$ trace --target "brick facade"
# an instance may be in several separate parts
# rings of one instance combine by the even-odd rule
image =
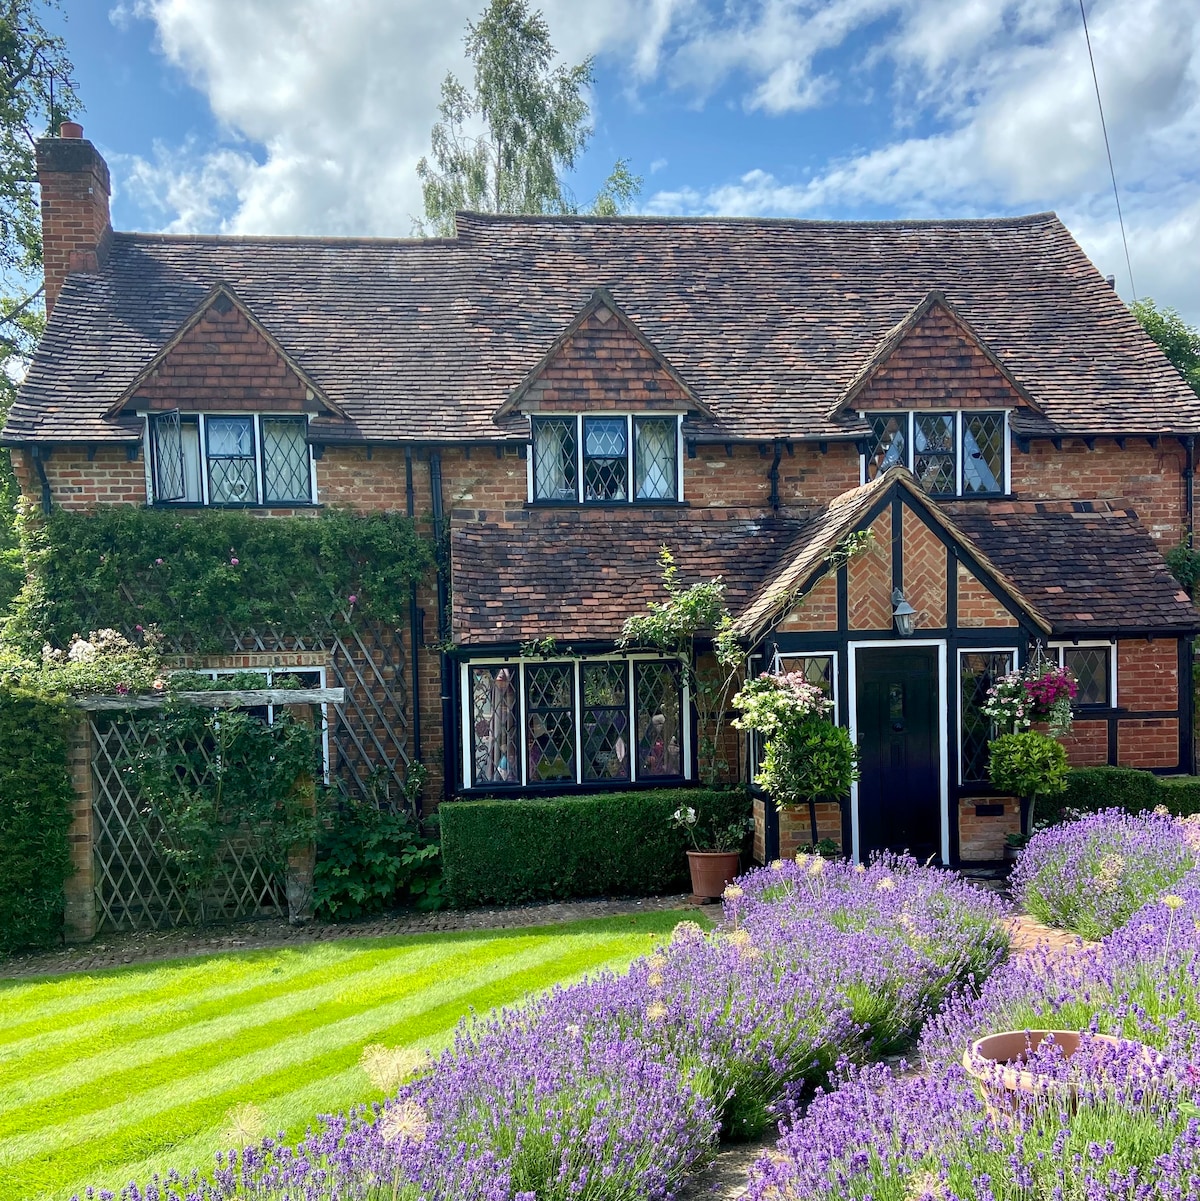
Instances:
[[[777,629],[780,633],[834,631],[838,630],[837,578],[835,573],[829,572],[822,576],[791,612],[779,622]]]
[[[1061,741],[1067,753],[1068,761],[1072,767],[1086,767],[1106,765],[1109,761],[1109,745],[1108,722],[1095,720],[1078,720],[1073,723],[1071,733]]]
[[[961,561],[957,566],[957,624],[963,628],[1011,628],[1017,626],[1017,620],[994,595]]]
[[[1118,762],[1120,766],[1145,769],[1160,768],[1177,768],[1179,763],[1179,721],[1174,718],[1147,718],[1132,720],[1121,720],[1118,724]]]
[[[947,549],[938,537],[914,511],[906,506],[903,511],[903,589],[906,600],[918,611],[917,623],[920,629],[943,629],[947,624]]]
[[[870,527],[874,535],[873,542],[865,552],[852,558],[847,565],[849,601],[849,629],[858,631],[891,629],[893,624],[891,595],[892,591],[892,523],[891,510],[887,507]]]
[[[1150,712],[1174,709],[1178,703],[1178,645],[1175,639],[1137,640],[1119,640],[1117,644],[1117,701],[1121,708],[1134,712]]]
[[[1020,803],[1013,798],[977,797],[962,797],[958,806],[959,856],[963,862],[995,862],[1003,857],[1007,835],[1020,831]],[[977,806],[991,806],[1002,805],[1002,814],[990,815],[977,813]]]

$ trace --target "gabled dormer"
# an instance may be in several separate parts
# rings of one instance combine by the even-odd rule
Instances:
[[[1013,412],[1041,413],[1039,405],[965,318],[940,291],[933,290],[884,336],[838,399],[830,415],[856,410],[871,424],[871,434],[862,463],[862,482],[868,482],[892,465],[911,469],[926,491],[935,496],[997,496],[1009,493],[1010,426]]]
[[[333,402],[226,283],[218,283],[113,404],[109,415],[136,413],[145,417],[147,482],[152,504],[296,506],[316,501],[307,425],[311,415],[343,415]]]
[[[682,421],[689,414],[711,419],[712,414],[668,360],[602,288],[598,290],[496,413],[497,419],[519,412],[530,416],[529,501],[543,504],[673,504],[682,501]]]

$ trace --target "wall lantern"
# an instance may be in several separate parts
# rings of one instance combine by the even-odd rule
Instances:
[[[892,594],[893,614],[897,632],[903,638],[910,637],[914,631],[917,612],[906,600],[901,589],[895,588]]]

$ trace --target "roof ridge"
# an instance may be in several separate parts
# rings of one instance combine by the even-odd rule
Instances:
[[[544,224],[627,225],[646,224],[659,225],[716,224],[841,228],[973,228],[989,226],[1015,226],[1056,223],[1063,224],[1054,210],[1019,215],[972,218],[911,218],[860,220],[842,220],[827,218],[813,218],[707,215],[628,214],[613,216],[599,216],[588,214],[501,214],[459,209],[455,214],[456,222],[497,225]]]

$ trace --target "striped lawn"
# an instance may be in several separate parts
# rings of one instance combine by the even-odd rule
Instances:
[[[113,1188],[162,1170],[210,1166],[231,1106],[253,1101],[267,1116],[268,1127],[298,1138],[315,1116],[378,1098],[357,1063],[364,1045],[377,1042],[439,1049],[448,1042],[454,1026],[471,1008],[482,1012],[601,967],[622,968],[687,915],[672,911],[515,930],[328,942],[308,946],[228,954],[29,981],[0,981],[0,1201],[67,1198],[88,1184]]]

